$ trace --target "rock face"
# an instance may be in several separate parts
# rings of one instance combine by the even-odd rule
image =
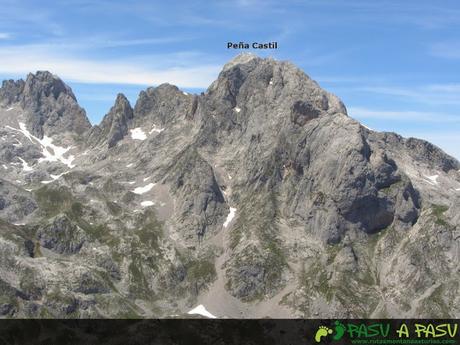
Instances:
[[[42,72],[40,71],[35,74],[29,74],[25,82],[21,80],[16,82],[11,80],[3,82],[0,95],[5,105],[11,105],[18,102],[26,114],[25,119],[27,126],[32,134],[40,138],[45,135],[52,136],[67,131],[80,135],[91,127],[83,109],[79,106],[75,97],[71,90],[62,80],[48,72]]]
[[[128,127],[133,118],[133,111],[129,102],[123,94],[118,94],[114,105],[103,119],[101,125],[93,128],[90,137],[94,143],[98,143],[101,141],[107,142],[108,149],[114,146],[128,134]]]
[[[0,185],[0,314],[9,317],[161,317],[184,314],[200,303],[218,317],[460,317],[458,261],[460,257],[460,163],[433,145],[422,140],[368,130],[348,115],[344,104],[293,65],[244,53],[226,64],[215,82],[201,95],[190,95],[167,83],[141,92],[133,109],[124,95],[120,94],[100,125],[91,126],[68,86],[47,71],[29,75],[26,81],[6,81],[0,89],[0,135],[0,164],[4,172]]]

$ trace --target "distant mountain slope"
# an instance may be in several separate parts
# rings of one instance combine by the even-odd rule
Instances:
[[[430,143],[389,133],[372,132],[347,115],[346,108],[337,97],[325,91],[293,64],[243,53],[225,65],[217,80],[202,95],[190,95],[167,83],[141,92],[134,108],[121,93],[101,124],[92,127],[69,87],[48,71],[29,75],[26,81],[5,81],[0,89],[0,268],[0,317],[160,317],[183,316],[196,307],[218,317],[420,317],[439,318],[460,316],[459,272],[460,246],[460,163]]]

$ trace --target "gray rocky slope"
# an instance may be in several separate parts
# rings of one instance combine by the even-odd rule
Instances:
[[[180,317],[199,304],[218,317],[460,317],[459,271],[460,241],[460,163],[426,141],[369,130],[347,115],[345,105],[290,63],[241,54],[225,65],[217,80],[202,95],[190,95],[167,83],[141,92],[134,108],[121,93],[100,125],[92,127],[69,87],[47,71],[29,75],[25,81],[5,81],[0,89],[0,316],[9,317]]]

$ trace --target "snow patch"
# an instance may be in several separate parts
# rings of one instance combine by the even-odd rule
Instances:
[[[133,164],[134,163],[131,163],[125,166],[128,168],[131,167]]]
[[[155,205],[156,204],[152,201],[142,201],[141,204],[142,207],[147,207]]]
[[[8,170],[8,167],[4,164],[2,165],[5,170]]]
[[[152,134],[153,132],[160,133],[165,129],[163,128],[161,128],[157,126],[154,124],[152,128],[149,132],[149,134]]]
[[[147,177],[142,180],[145,182],[151,178],[151,176]]]
[[[460,188],[458,188],[454,190],[459,191],[460,191]]]
[[[361,124],[361,126],[371,131],[375,131],[374,130],[363,124]]]
[[[140,127],[136,128],[135,128],[130,131],[131,133],[131,138],[135,140],[144,140],[148,137],[146,135]]]
[[[46,181],[41,181],[42,184],[48,184],[53,182],[55,180],[50,180]]]
[[[20,159],[23,165],[23,171],[33,171],[34,169],[30,166],[28,164],[25,160],[20,157],[18,157],[19,161]]]
[[[6,109],[6,111],[10,111],[14,109],[14,107],[10,107]]]
[[[269,85],[273,85],[273,79],[271,79],[270,78]]]
[[[136,194],[143,194],[151,190],[155,185],[155,183],[150,183],[145,186],[141,187],[139,187],[135,188],[132,192]]]
[[[237,208],[230,207],[230,211],[228,215],[226,220],[223,225],[225,228],[230,224],[234,217],[236,213]]]
[[[425,175],[423,176],[427,179],[424,180],[432,185],[437,185],[439,184],[437,180],[439,176],[440,175],[436,175],[430,176]]]
[[[200,315],[208,318],[212,318],[215,319],[216,317],[208,311],[206,309],[203,305],[200,305],[196,307],[188,312],[187,314],[192,315]]]
[[[14,128],[9,126],[5,126],[8,128],[21,133],[33,143],[37,142],[42,148],[42,155],[45,156],[37,161],[40,163],[46,161],[54,162],[59,161],[64,164],[71,168],[75,167],[72,163],[75,157],[73,155],[69,155],[67,158],[63,156],[72,148],[70,147],[65,148],[57,146],[52,143],[53,139],[49,137],[45,136],[41,139],[37,138],[28,131],[25,124],[21,122],[19,122],[20,129]]]
[[[62,173],[58,175],[56,175],[50,174],[50,176],[53,180],[57,180],[58,179],[65,174],[69,173],[67,172],[69,171]]]
[[[234,111],[238,113],[242,110],[238,107],[235,107],[234,110]]]
[[[185,92],[181,92],[185,95],[188,95],[188,93],[184,91]]]

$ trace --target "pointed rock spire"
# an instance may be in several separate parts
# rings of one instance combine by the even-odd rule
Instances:
[[[102,136],[107,139],[108,146],[109,148],[115,146],[128,132],[129,124],[133,118],[133,110],[128,100],[124,94],[120,93],[117,96],[114,106],[110,109],[109,113],[105,116],[100,126],[102,131]]]

